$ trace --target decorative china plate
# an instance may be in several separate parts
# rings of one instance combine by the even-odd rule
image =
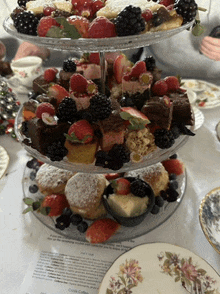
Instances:
[[[165,201],[164,205],[160,209],[159,213],[154,215],[150,213],[148,214],[141,224],[133,227],[127,227],[121,226],[117,232],[107,241],[108,243],[125,241],[134,238],[144,235],[156,228],[166,221],[176,210],[179,206],[183,198],[185,192],[186,184],[186,171],[185,173],[177,177],[178,185],[177,191],[179,194],[177,201],[173,202],[169,202]],[[85,234],[79,233],[75,226],[71,226],[62,231],[55,228],[55,219],[57,218],[46,216],[40,213],[34,211],[33,213],[35,217],[41,221],[45,225],[57,233],[69,238],[80,241],[86,242]],[[22,183],[24,196],[26,198],[31,198],[37,200],[44,196],[38,191],[37,184],[32,174],[37,172],[32,168],[28,168],[26,165],[24,172]],[[91,220],[86,223],[90,224]]]
[[[197,94],[197,98],[195,102],[197,106],[201,109],[209,109],[214,108],[218,106],[220,106],[220,87],[214,84],[201,80],[196,80],[184,79],[181,81],[185,84],[182,87],[186,89],[188,88],[193,90]]]
[[[0,147],[0,180],[3,177],[7,169],[9,162],[9,158],[8,154],[5,149],[1,146]]]
[[[199,214],[199,218],[202,229],[206,237],[209,242],[220,255],[220,187],[214,189],[207,194],[206,195],[202,201],[200,205]]]
[[[196,106],[192,106],[192,107],[194,114],[195,122],[194,131],[198,130],[203,124],[204,122],[204,115]]]
[[[87,52],[107,52],[125,50],[146,46],[159,42],[181,32],[188,28],[192,26],[194,20],[178,28],[173,29],[165,31],[153,32],[149,32],[149,33],[123,37],[103,38],[98,39],[86,38],[73,39],[67,38],[55,38],[32,36],[24,34],[18,33],[13,24],[13,22],[10,16],[9,16],[4,20],[3,25],[5,31],[16,38],[28,41],[37,45],[47,47],[54,50],[65,50]]]
[[[178,246],[165,243],[150,243],[137,246],[118,257],[109,269],[101,283],[98,294],[119,294],[123,293],[136,294],[187,294],[186,289],[190,292],[194,280],[198,285],[202,285],[204,290],[204,294],[212,293],[213,294],[218,294],[220,290],[220,277],[214,269],[204,260],[190,251]]]

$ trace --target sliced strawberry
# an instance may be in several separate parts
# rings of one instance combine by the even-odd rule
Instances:
[[[99,16],[101,17],[97,17],[90,23],[89,32],[88,30],[89,38],[107,38],[114,37],[116,36],[116,32],[114,23],[109,20],[105,17],[103,16]]]
[[[170,92],[177,91],[180,87],[179,79],[175,76],[169,76],[165,78],[164,79],[164,80],[167,84],[169,93]]]
[[[104,175],[105,177],[108,181],[116,179],[120,177],[122,175],[118,173],[109,173]]]
[[[126,195],[130,193],[130,190],[131,182],[124,178],[119,178],[117,179],[112,181],[112,184],[111,184],[113,188],[115,193],[121,195]]]
[[[87,79],[80,74],[76,73],[77,74],[73,74],[70,79],[70,88],[73,92],[80,93],[85,93],[87,89],[88,82]]]
[[[42,115],[43,113],[47,113],[52,116],[56,115],[55,114],[55,109],[53,105],[47,102],[43,102],[39,104],[36,110],[36,116],[41,119],[42,119]]]
[[[53,82],[55,80],[56,76],[56,75],[58,72],[58,70],[57,69],[53,67],[54,68],[49,68],[44,71],[44,80],[48,82]]]
[[[93,222],[89,227],[86,232],[86,240],[93,244],[98,243],[102,243],[108,240],[112,235],[116,233],[120,226],[119,223],[118,223],[112,219],[108,218],[102,218],[104,219],[99,219]]]
[[[50,16],[44,16],[46,17],[42,17],[39,22],[37,28],[37,32],[38,36],[42,37],[46,37],[48,31],[51,27],[56,26],[60,26],[55,19],[56,18],[54,18]]]
[[[143,11],[142,16],[145,20],[147,23],[151,18],[152,20],[153,14],[151,10],[152,9],[147,9]]]
[[[154,95],[162,96],[167,94],[168,90],[168,86],[166,82],[163,80],[159,80],[155,82],[151,89]]]
[[[48,93],[46,94],[50,97],[52,97],[57,98],[57,102],[60,103],[65,97],[69,97],[69,92],[63,87],[57,84],[53,84],[48,88]]]
[[[179,175],[183,174],[185,169],[184,166],[183,162],[178,159],[169,159],[162,162],[162,163],[164,167],[167,171],[170,174],[174,174]]]
[[[68,131],[67,139],[71,141],[71,142],[80,143],[88,143],[92,141],[94,136],[94,131],[92,127],[88,121],[86,120],[79,120],[71,125]]]
[[[137,61],[131,69],[130,76],[133,77],[138,78],[142,73],[146,73],[147,69],[146,68],[146,63],[143,61],[138,61],[138,63]]]
[[[100,57],[99,53],[90,53],[89,58],[89,62],[95,64],[100,65]]]
[[[124,74],[128,71],[128,68],[131,68],[133,64],[128,59],[124,54],[120,54],[115,60],[113,65],[114,75],[116,80],[118,84],[122,83],[122,78]]]
[[[88,19],[82,16],[74,15],[73,15],[69,17],[68,16],[67,21],[71,24],[75,26],[75,27],[78,31],[80,35],[84,38],[88,38],[88,34],[89,26],[90,23]]]
[[[131,129],[142,129],[146,127],[146,125],[150,123],[150,122],[146,115],[144,114],[140,111],[132,107],[121,107],[121,111],[120,114],[121,118],[129,122],[128,128]]]
[[[65,195],[61,194],[53,194],[45,197],[41,205],[41,207],[47,207],[50,209],[49,216],[56,216],[61,215],[64,208],[69,207],[69,204],[67,200]]]

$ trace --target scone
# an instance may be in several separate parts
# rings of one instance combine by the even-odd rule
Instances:
[[[65,189],[65,194],[68,201],[70,205],[71,210],[75,213],[80,214],[83,218],[92,220],[103,216],[107,213],[102,202],[102,197],[104,190],[106,186],[106,179],[104,175],[94,174],[77,173],[77,174],[70,178],[67,183]]]
[[[40,192],[45,195],[56,194],[63,194],[64,192],[65,186],[67,182],[75,173],[67,170],[57,168],[57,167],[44,163],[45,164],[41,165],[37,173],[36,178],[37,184]]]
[[[127,176],[136,177],[138,176],[145,181],[150,185],[154,192],[155,196],[159,196],[161,191],[163,190],[165,191],[168,187],[169,179],[169,175],[162,164],[159,161],[159,163],[140,169],[133,171],[128,172],[124,175]]]

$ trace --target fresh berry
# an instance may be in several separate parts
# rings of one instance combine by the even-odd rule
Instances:
[[[75,14],[79,16],[82,16],[87,18],[90,19],[93,17],[94,13],[92,7],[92,0],[72,0],[72,2],[74,13]]]
[[[139,61],[137,62],[136,62],[134,66],[131,69],[130,73],[129,74],[128,73],[129,77],[138,78],[141,74],[146,73],[147,69],[146,71],[146,63],[143,61]]]
[[[89,58],[89,63],[91,63],[95,64],[100,65],[100,57],[99,53],[90,53]]]
[[[129,122],[128,128],[131,129],[141,129],[145,128],[148,123],[150,122],[146,115],[144,114],[140,111],[132,107],[121,107],[121,111],[120,114],[121,118]]]
[[[162,190],[161,192],[160,190],[160,196],[164,199],[162,200],[167,200],[168,196],[169,195],[165,192],[167,191]]]
[[[58,107],[57,116],[59,120],[65,122],[69,122],[74,123],[72,122],[76,121],[77,115],[77,109],[75,100],[69,97],[65,97],[61,102]]]
[[[155,203],[158,207],[162,207],[164,204],[164,200],[162,196],[156,196],[155,199]]]
[[[38,190],[38,186],[36,185],[33,185],[29,186],[29,192],[32,193],[36,193]]]
[[[165,5],[163,6],[167,7],[174,4],[174,0],[160,0],[159,3],[161,5]]]
[[[53,12],[57,9],[55,7],[51,6],[46,6],[43,8],[43,12],[44,16],[51,16],[52,12]]]
[[[151,194],[151,190],[148,185],[147,183],[140,179],[134,179],[136,180],[132,181],[131,186],[131,193],[135,195],[136,196],[141,198],[146,197],[146,196]]]
[[[90,24],[88,32],[89,38],[106,38],[115,37],[116,35],[115,27],[114,23],[107,19],[106,17],[102,16],[100,17],[96,17]]]
[[[68,227],[70,226],[70,218],[66,215],[63,214],[61,215],[57,218],[56,219],[55,227],[58,229],[63,230]]]
[[[41,119],[42,119],[42,113],[47,113],[51,115],[51,116],[55,115],[55,109],[53,105],[47,102],[42,102],[42,104],[41,102],[37,108],[36,112],[36,116]]]
[[[92,114],[94,121],[99,120],[104,120],[104,119],[109,117],[112,111],[111,101],[110,98],[109,98],[103,94],[96,94],[98,95],[94,95],[90,100],[90,106],[89,108]]]
[[[37,27],[37,32],[38,36],[42,37],[46,37],[47,33],[51,27],[56,26],[60,26],[55,19],[56,18],[54,18],[50,16],[46,16],[41,18]]]
[[[169,174],[169,180],[171,181],[175,181],[177,179],[177,175],[172,173],[173,174]]]
[[[163,80],[158,80],[160,81],[156,81],[152,87],[151,89],[154,95],[162,96],[167,94],[168,88],[168,87],[167,83]]]
[[[142,12],[142,16],[145,20],[147,23],[151,18],[152,20],[153,15],[151,9],[147,9]]]
[[[60,161],[68,154],[68,150],[65,147],[63,142],[59,141],[56,141],[51,144],[51,145],[47,147],[46,156],[52,161]]]
[[[85,233],[88,228],[88,226],[87,222],[84,221],[80,222],[77,226],[77,230],[81,233]]]
[[[169,187],[170,187],[176,190],[178,189],[178,182],[179,181],[173,180],[169,182]]]
[[[127,72],[128,68],[132,67],[132,64],[124,54],[120,54],[115,60],[113,65],[114,75],[116,80],[118,84],[122,83],[122,79],[123,75]]]
[[[172,155],[168,158],[171,159],[177,159],[178,155],[176,153]]]
[[[160,148],[162,149],[166,149],[171,147],[175,142],[172,132],[170,130],[162,129],[157,129],[154,133],[155,141],[155,145]]]
[[[74,58],[70,57],[68,58],[63,61],[63,70],[66,72],[72,72],[72,73],[76,71],[76,63]]]
[[[18,0],[17,3],[20,7],[22,6],[26,7],[26,3],[30,1],[31,0]]]
[[[43,112],[41,116],[42,120],[45,124],[53,126],[51,125],[57,125],[57,121],[55,117],[50,115],[49,113],[45,112]]]
[[[22,11],[13,17],[14,26],[18,32],[24,34],[37,36],[37,29],[39,21],[39,20],[32,12],[28,11]]]
[[[180,175],[184,173],[184,166],[183,162],[182,162],[178,159],[169,159],[162,162],[162,163],[164,167],[167,171],[169,174],[173,174]]]
[[[99,219],[93,222],[89,227],[86,232],[86,240],[90,242],[91,243],[102,243],[106,241],[118,230],[120,226],[119,223],[118,223],[112,219],[108,218],[102,218],[104,219]]]
[[[63,87],[58,84],[54,84],[50,86],[49,85],[48,92],[49,93],[47,93],[49,97],[53,97],[56,98],[58,103],[60,103],[65,97],[69,97],[69,92]]]
[[[118,15],[115,20],[115,25],[116,31],[118,36],[122,36],[135,35],[145,30],[145,19],[141,16],[142,13],[140,8],[130,5],[126,7],[118,14]]]
[[[174,5],[174,9],[175,9],[177,13],[183,17],[183,24],[184,24],[191,21],[195,18],[197,12],[198,6],[195,1],[196,0],[177,0],[179,1],[175,1]]]
[[[77,226],[78,225],[83,221],[81,220],[83,220],[81,215],[77,214],[72,214],[70,218],[70,220],[72,224]]]
[[[94,131],[91,125],[88,121],[84,120],[79,120],[71,125],[68,131],[68,135],[67,138],[72,142],[88,143],[92,141],[94,136]]]
[[[198,104],[199,107],[204,107],[206,105],[206,101],[200,101]]]
[[[80,93],[85,93],[87,89],[88,82],[87,79],[80,74],[76,73],[77,74],[73,74],[70,79],[70,88],[73,92]]]
[[[152,71],[154,70],[156,66],[156,62],[154,57],[152,56],[147,56],[144,60],[144,61],[146,64],[147,71]]]
[[[120,160],[124,163],[126,163],[130,161],[130,153],[129,149],[125,146],[127,145],[119,144],[114,144],[114,146],[109,150],[108,155],[114,159],[119,160]]]
[[[65,215],[69,217],[73,214],[71,208],[67,207],[66,206],[62,212],[62,215]]]
[[[177,199],[179,195],[179,194],[176,190],[171,187],[169,187],[166,191],[167,195],[167,199],[165,199],[169,202],[175,202]]]
[[[108,181],[116,179],[120,177],[121,175],[118,173],[109,173],[104,175],[105,177]]]
[[[130,181],[124,178],[120,178],[113,180],[111,184],[113,188],[115,193],[121,195],[126,195],[130,193],[130,189],[131,185]]]
[[[49,68],[45,70],[44,73],[44,80],[47,82],[53,82],[55,80],[56,76],[56,75],[58,72],[59,71],[55,68]]]
[[[88,38],[89,37],[88,32],[90,23],[88,19],[85,17],[77,15],[71,15],[71,16],[67,18],[67,20],[70,24],[74,25],[74,26],[78,31],[82,38]]]
[[[49,216],[56,216],[61,215],[63,210],[65,207],[69,207],[69,204],[67,200],[65,195],[63,194],[53,194],[45,197],[41,205],[41,207],[49,207],[50,209]]]
[[[165,78],[164,79],[164,80],[167,84],[169,93],[170,92],[176,91],[180,88],[180,84],[178,78],[174,76],[169,76]]]
[[[92,7],[93,15],[99,10],[104,7],[104,1],[98,0],[94,0],[92,3]]]
[[[158,214],[160,210],[160,207],[159,206],[155,204],[152,209],[151,212],[153,214]]]

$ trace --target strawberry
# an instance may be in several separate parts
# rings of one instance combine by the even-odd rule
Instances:
[[[199,107],[204,107],[206,103],[205,101],[200,101],[198,104]]]
[[[45,6],[43,9],[43,13],[45,16],[49,16],[53,13],[52,12],[56,10],[56,8],[52,6]]]
[[[70,89],[74,92],[81,93],[85,93],[87,89],[88,82],[86,78],[81,75],[81,74],[76,73],[72,75],[70,79]]]
[[[145,20],[147,23],[151,18],[152,20],[153,15],[152,11],[150,10],[152,9],[147,9],[142,12],[142,16]]]
[[[41,202],[41,207],[49,207],[50,209],[48,216],[56,216],[61,215],[64,208],[69,207],[69,204],[67,200],[65,195],[61,194],[51,194],[53,195],[49,195],[44,198],[42,204]]]
[[[55,18],[54,18],[50,16],[44,16],[46,17],[42,17],[39,22],[37,28],[37,32],[38,36],[42,37],[46,37],[48,31],[51,27],[56,26],[61,26],[56,22]]]
[[[150,123],[150,122],[146,115],[144,114],[140,111],[132,107],[121,107],[121,110],[120,114],[121,118],[129,122],[128,126],[127,127],[134,130],[141,129],[145,128],[148,123]]]
[[[100,65],[100,58],[99,53],[90,53],[89,58],[89,62],[95,64]]]
[[[155,82],[151,89],[154,95],[162,96],[167,94],[168,88],[168,87],[167,83],[163,80],[159,80]]]
[[[124,54],[120,54],[114,61],[113,67],[114,73],[115,78],[118,84],[122,83],[122,78],[125,73],[126,72],[129,70],[127,69],[132,67],[132,64]]]
[[[55,109],[53,105],[47,102],[43,102],[39,104],[36,110],[36,116],[41,119],[42,119],[42,115],[43,113],[47,113],[52,116],[56,115],[55,114]]]
[[[163,5],[167,7],[174,4],[174,0],[160,0],[159,3],[161,5]]]
[[[108,181],[116,179],[120,177],[120,174],[118,173],[107,173],[109,174],[104,174],[105,177]]]
[[[89,19],[91,19],[93,16],[95,12],[94,12],[92,7],[93,1],[91,0],[72,0],[72,3],[75,16],[76,15],[85,17]]]
[[[82,16],[75,15],[71,15],[71,16],[67,18],[67,21],[71,24],[75,26],[75,27],[78,31],[80,35],[84,38],[88,38],[88,33],[89,25],[90,23],[88,19]]]
[[[128,179],[123,178],[119,178],[117,179],[112,181],[112,186],[114,190],[115,193],[121,195],[126,195],[130,193],[130,185],[131,187],[130,181],[126,180]]]
[[[114,37],[116,36],[116,32],[114,23],[107,19],[106,17],[102,16],[100,17],[96,17],[90,24],[88,34],[89,34],[89,38],[107,38]]]
[[[66,138],[72,142],[81,143],[88,143],[92,141],[94,136],[94,131],[92,127],[88,121],[86,120],[79,120],[71,125],[68,131],[68,135],[66,135]]]
[[[94,0],[92,3],[92,7],[93,15],[99,10],[104,7],[104,2],[100,0]]]
[[[173,174],[180,175],[184,173],[184,166],[183,162],[182,162],[178,159],[168,159],[162,162],[162,163],[164,167],[167,171],[169,174]]]
[[[55,80],[56,76],[56,75],[58,72],[59,71],[55,68],[49,68],[45,70],[44,73],[44,80],[48,82],[51,82]]]
[[[69,97],[69,92],[63,87],[57,84],[52,84],[48,89],[48,93],[46,94],[50,97],[52,97],[56,98],[58,103],[60,103],[65,97]]]
[[[93,244],[98,243],[102,243],[106,241],[118,230],[120,226],[119,223],[118,223],[112,219],[108,218],[103,218],[95,221],[90,225],[86,232],[86,240]]]
[[[177,77],[173,76],[169,76],[165,78],[164,77],[164,81],[167,83],[168,87],[168,91],[170,92],[177,91],[180,87],[179,79]]]
[[[146,68],[146,63],[143,61],[139,61],[135,63],[135,65],[131,68],[131,72],[129,73],[130,77],[133,77],[138,78],[142,73],[146,73],[147,69]]]

